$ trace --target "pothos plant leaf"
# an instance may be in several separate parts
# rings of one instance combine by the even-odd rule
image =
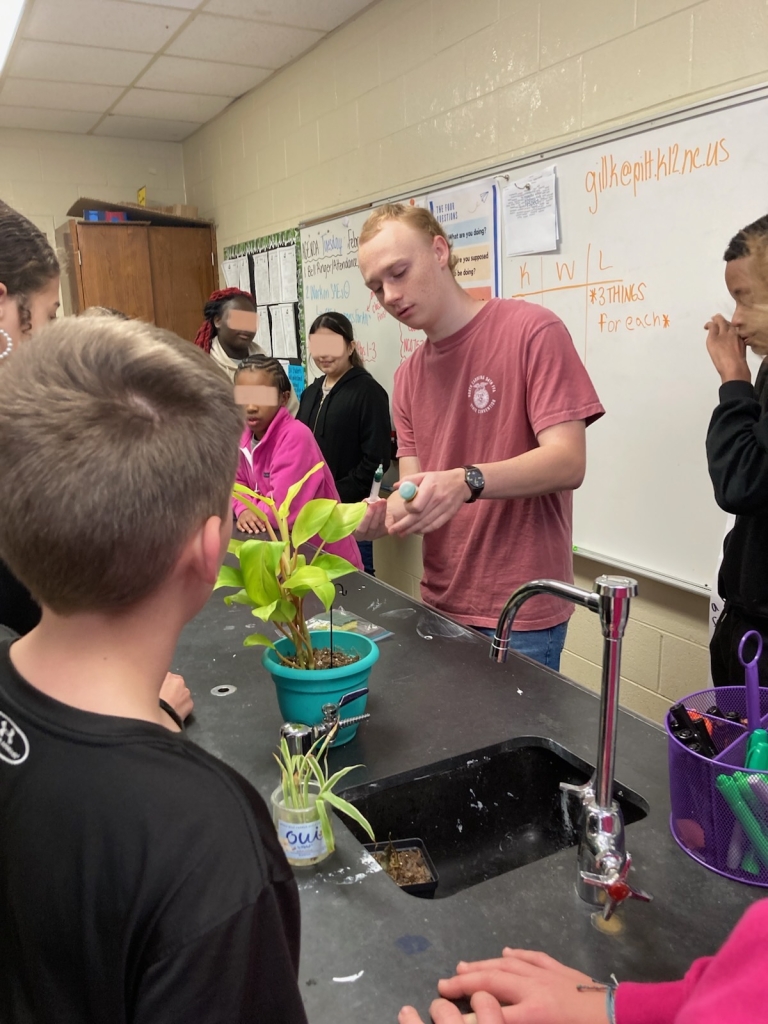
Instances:
[[[309,564],[299,569],[292,574],[290,579],[285,581],[283,585],[285,589],[290,591],[301,597],[321,586],[330,582],[327,573],[322,569]]]
[[[316,595],[321,601],[326,611],[330,610],[336,595],[336,589],[333,583],[330,582],[317,585],[313,588]]]
[[[350,536],[361,523],[369,506],[365,501],[353,504],[337,504],[332,513],[324,525],[318,532],[321,539],[329,543],[335,542]]]
[[[252,615],[265,621],[286,622],[291,622],[295,619],[297,612],[295,606],[289,601],[280,599],[268,605],[253,608]]]
[[[293,484],[289,487],[285,498],[277,511],[278,518],[287,518],[289,514],[291,505],[293,500],[299,492],[306,481],[323,467],[324,462],[318,463],[301,478],[297,483]]]
[[[349,561],[340,556],[323,552],[316,555],[312,560],[311,565],[324,570],[330,580],[346,575],[355,570]]]
[[[243,578],[243,586],[249,596],[259,605],[265,605],[281,599],[282,595],[277,576],[278,569],[286,545],[281,541],[268,541],[252,540],[244,542],[240,552],[240,561]]]
[[[249,634],[243,642],[243,647],[262,646],[272,649],[275,647],[274,642],[262,634]]]
[[[229,565],[223,564],[220,568],[218,576],[213,589],[215,590],[224,587],[233,587],[239,590],[244,587],[244,580],[243,573],[240,568],[236,568]]]
[[[301,509],[296,517],[291,534],[292,545],[297,548],[316,535],[329,519],[338,503],[334,500],[319,498],[310,501]]]
[[[310,632],[307,628],[303,602],[313,592],[328,611],[335,597],[334,579],[356,570],[345,558],[322,551],[322,546],[347,538],[362,521],[368,506],[365,502],[348,505],[327,498],[309,500],[295,517],[292,531],[288,528],[291,504],[307,481],[324,467],[321,461],[288,489],[284,500],[280,503],[241,484],[234,485],[233,498],[249,507],[266,524],[269,540],[231,541],[228,550],[240,561],[240,569],[222,566],[216,586],[236,588],[237,592],[225,599],[228,604],[249,604],[255,617],[278,624],[281,632],[290,637],[295,654],[290,659],[278,649],[272,641],[260,634],[247,636],[243,646],[268,646],[283,663],[305,669],[315,669]],[[308,564],[306,556],[297,550],[300,545],[315,536],[322,538],[320,549]],[[269,517],[263,506],[271,510]]]
[[[275,503],[273,499],[268,496],[262,495],[243,484],[239,483],[235,483],[233,487],[234,496],[237,500],[241,500],[246,497],[265,504],[274,509]]]
[[[224,603],[229,606],[236,604],[248,605],[252,607],[255,602],[248,596],[247,592],[243,589],[232,595],[229,595],[224,598]]]

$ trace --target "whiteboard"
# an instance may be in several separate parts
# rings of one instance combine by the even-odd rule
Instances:
[[[725,528],[725,515],[715,504],[706,465],[705,440],[709,419],[718,399],[719,379],[706,352],[704,324],[716,311],[730,317],[733,306],[724,284],[722,254],[735,231],[768,211],[768,100],[737,105],[573,152],[557,160],[561,241],[558,254],[504,259],[503,294],[541,303],[558,314],[567,325],[606,410],[606,416],[588,429],[588,466],[585,482],[574,497],[574,543],[579,549],[702,589],[710,584]],[[527,169],[519,167],[509,177],[523,177]]]
[[[502,259],[502,294],[544,304],[564,320],[606,409],[606,416],[588,429],[588,476],[574,496],[574,545],[579,552],[696,590],[708,591],[724,532],[725,516],[715,504],[704,449],[708,421],[718,400],[719,379],[706,353],[704,323],[715,312],[731,315],[733,304],[724,286],[722,253],[733,233],[768,211],[768,98],[742,97],[685,113],[672,122],[625,129],[611,141],[584,140],[568,152],[532,157],[498,177],[501,186],[536,171],[544,158],[557,168],[560,242],[557,253]],[[394,369],[422,343],[423,337],[390,318],[364,286],[356,264],[357,237],[369,210],[301,230],[307,324],[320,312],[336,307],[351,318],[369,369],[391,393]]]

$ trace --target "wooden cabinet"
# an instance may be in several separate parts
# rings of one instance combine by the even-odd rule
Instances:
[[[215,230],[213,226],[165,226],[136,222],[110,223],[70,220],[56,231],[57,243],[65,249],[67,257],[62,285],[66,313],[78,313],[91,306],[106,306],[166,328],[191,341],[202,321],[203,308],[210,294],[217,286]]]

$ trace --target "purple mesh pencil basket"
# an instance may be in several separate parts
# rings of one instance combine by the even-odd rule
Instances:
[[[715,705],[724,713],[733,712],[746,721],[746,692],[744,686],[727,686],[695,692],[680,702],[690,712],[696,712],[707,722],[718,755],[711,759],[691,750],[676,737],[670,727],[671,717],[669,712],[665,721],[668,737],[671,807],[670,826],[673,837],[685,852],[704,866],[724,876],[752,885],[768,887],[768,865],[750,840],[717,786],[717,776],[737,776],[742,788],[748,783],[751,809],[768,845],[768,771],[747,771],[744,767],[748,736],[746,725],[728,721],[707,714],[707,709]],[[768,727],[768,688],[760,688],[761,725]]]

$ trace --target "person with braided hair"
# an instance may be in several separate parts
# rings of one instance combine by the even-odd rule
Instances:
[[[292,503],[289,518],[290,528],[303,506],[312,499],[321,498],[340,500],[333,476],[310,429],[287,412],[290,384],[286,371],[277,359],[258,354],[247,357],[236,370],[235,401],[245,408],[246,426],[241,438],[236,481],[269,498],[278,506],[286,498],[289,488],[320,462],[322,468],[307,479]],[[233,498],[232,505],[238,529],[246,533],[264,532],[267,528],[252,510]],[[358,546],[351,536],[326,545],[324,550],[347,559],[359,570],[363,568]],[[257,502],[259,509],[267,515],[273,526],[277,526],[272,508],[264,502]],[[315,535],[309,542],[319,546],[321,539]]]
[[[230,314],[234,311],[256,314],[256,304],[252,294],[236,288],[229,288],[212,292],[204,308],[204,319],[193,342],[208,353],[214,361],[233,381],[239,364],[250,355],[268,355],[255,340],[255,330],[246,330],[241,327],[233,327],[229,325]],[[287,408],[289,413],[295,417],[299,407],[298,399],[291,385]]]
[[[0,373],[12,356],[29,337],[49,320],[55,318],[59,305],[59,264],[55,253],[44,234],[27,218],[0,201]],[[40,621],[40,610],[27,589],[0,559],[0,632],[4,626],[15,633],[28,632]]]

